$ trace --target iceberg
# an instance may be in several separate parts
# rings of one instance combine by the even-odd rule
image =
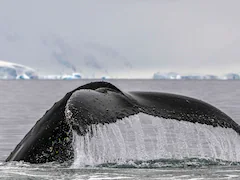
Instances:
[[[66,80],[80,79],[82,78],[81,74],[79,73],[74,73],[71,75],[63,75],[61,78],[61,79]]]
[[[165,73],[156,72],[158,73],[154,73],[153,75],[153,79],[181,79],[181,76],[177,73],[173,72]]]
[[[14,63],[3,61],[0,60],[0,79],[38,79],[38,76],[35,70],[29,67],[22,65]]]
[[[215,80],[220,79],[218,76],[214,75],[204,75],[203,78],[205,80]]]
[[[171,79],[180,80],[212,80],[221,79],[218,76],[209,74],[205,75],[192,74],[186,75],[181,75],[177,73],[173,72],[163,73],[158,72],[153,74],[153,79],[162,79],[173,80]],[[236,77],[235,77],[236,79],[238,78]]]
[[[240,75],[235,73],[228,73],[230,74],[226,74],[223,78],[225,80],[239,80],[240,79]]]
[[[203,76],[199,75],[185,75],[187,76],[182,76],[182,79],[185,80],[202,80],[203,78]]]
[[[30,77],[29,77],[25,74],[21,75],[19,75],[15,78],[18,79],[30,79]]]
[[[43,75],[39,77],[39,79],[50,80],[56,80],[61,79],[61,75]]]
[[[111,77],[109,76],[102,76],[101,79],[104,80],[111,79]]]

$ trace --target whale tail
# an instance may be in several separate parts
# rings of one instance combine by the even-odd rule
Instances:
[[[79,87],[68,93],[59,101],[54,104],[37,122],[9,156],[5,161],[19,161],[21,160],[32,163],[42,163],[56,161],[60,162],[71,161],[76,162],[76,157],[84,157],[84,161],[95,164],[109,162],[117,162],[119,159],[123,161],[130,160],[142,161],[155,160],[163,158],[193,158],[198,157],[220,159],[234,161],[240,161],[240,135],[240,126],[224,113],[218,109],[205,102],[189,97],[165,93],[155,92],[123,92],[115,86],[106,82],[94,82]]]

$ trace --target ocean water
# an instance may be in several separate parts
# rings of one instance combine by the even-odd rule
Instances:
[[[4,162],[5,159],[36,122],[54,103],[63,97],[66,93],[79,86],[95,80],[54,81],[40,81],[0,81],[0,175],[0,179],[187,179],[240,179],[240,167],[238,163],[211,161],[201,161],[194,159],[179,161],[170,160],[166,162],[128,162],[128,164],[116,164],[97,166],[92,160],[86,159],[87,165],[80,164],[76,161],[73,165],[65,164],[50,163],[37,165],[21,162]],[[108,80],[123,91],[156,91],[181,94],[203,100],[217,107],[230,116],[236,122],[240,125],[240,89],[240,81],[182,81],[150,80]],[[136,160],[141,156],[142,149],[141,138],[135,146],[140,148],[139,154],[136,154]],[[120,151],[116,155],[122,157],[127,155]],[[132,121],[127,121],[133,128],[138,126],[139,124],[132,125]],[[168,150],[170,151],[176,147],[173,143]],[[153,152],[148,151],[148,156],[155,156]],[[169,124],[169,127],[174,128],[174,124]],[[130,147],[132,143],[129,143],[126,148]],[[113,155],[105,158],[112,159]],[[130,129],[133,133],[135,129]],[[183,136],[183,132],[178,132]],[[129,154],[130,157],[135,154]],[[210,144],[214,144],[213,140]],[[112,154],[116,150],[112,150]],[[117,127],[110,127],[113,129]]]

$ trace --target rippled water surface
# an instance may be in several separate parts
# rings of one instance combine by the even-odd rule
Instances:
[[[42,165],[34,165],[19,163],[10,163],[6,164],[0,164],[0,178],[3,179],[67,179],[71,180],[76,179],[89,179],[93,180],[106,179],[163,179],[167,180],[178,179],[178,180],[185,179],[220,179],[239,179],[240,175],[240,168],[233,167],[229,167],[215,166],[208,168],[168,168],[156,169],[118,168],[81,168],[75,169],[60,167],[57,165],[48,164]]]
[[[91,80],[79,80],[75,81],[0,81],[0,173],[0,179],[240,179],[240,166],[236,164],[217,162],[219,163],[199,162],[192,160],[185,162],[169,162],[170,165],[162,164],[158,166],[149,166],[143,163],[135,164],[129,164],[122,166],[81,167],[75,167],[67,165],[51,164],[34,165],[21,162],[17,162],[5,163],[4,160],[41,116],[58,100],[64,96],[69,91],[90,81]],[[169,81],[147,80],[109,80],[123,91],[141,90],[139,91],[157,91],[181,94],[203,100],[217,107],[234,119],[240,125],[240,113],[239,109],[240,105],[240,81]]]

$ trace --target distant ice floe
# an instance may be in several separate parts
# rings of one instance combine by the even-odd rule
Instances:
[[[105,76],[101,77],[102,80],[111,79],[111,77],[109,76]]]
[[[228,80],[239,80],[240,79],[240,75],[238,74],[232,73],[228,73],[230,74],[226,74],[223,78],[223,79]]]
[[[194,80],[205,79],[204,76],[198,75],[181,75],[177,73],[173,72],[165,73],[158,72],[153,74],[153,79],[172,79],[181,80],[179,79],[187,80],[192,79]]]
[[[158,73],[154,73],[152,78],[155,79],[164,79],[169,80],[173,79],[180,80],[178,79],[185,80],[240,80],[240,75],[236,73],[229,73],[225,75],[221,76],[211,75],[212,74],[204,75],[181,75],[177,73],[172,72],[168,73],[164,73],[156,72]]]
[[[38,79],[38,76],[35,70],[29,67],[22,65],[14,63],[3,61],[0,60],[0,79]]]
[[[79,74],[81,73],[74,73],[71,75],[63,75],[61,78],[61,79],[66,80],[79,79],[81,79],[83,77]]]
[[[203,79],[208,80],[212,80],[221,79],[221,78],[215,75],[205,75],[204,74]]]
[[[167,73],[163,73],[157,72],[158,73],[154,73],[153,78],[154,79],[181,79],[181,76],[177,73],[171,72]]]
[[[82,79],[83,77],[80,73],[74,73],[72,74],[56,75],[49,75],[40,77],[40,79],[47,79],[54,80],[52,79],[61,80],[71,80]],[[86,79],[98,79],[105,80],[113,78],[109,76],[103,76],[98,78],[93,77],[95,78],[91,77],[90,78],[88,77],[84,77],[85,80]]]
[[[14,63],[3,61],[0,60],[0,79],[15,79],[20,80],[39,79],[60,80],[70,80],[83,79],[81,78],[88,79],[99,79],[103,80],[112,79],[117,79],[122,77],[117,77],[113,75],[115,74],[110,74],[104,75],[104,73],[100,75],[96,76],[84,76],[80,73],[75,72],[71,74],[65,74],[60,71],[59,74],[53,75],[45,74],[47,75],[38,75],[38,73],[33,69],[29,67],[22,65]],[[202,75],[197,74],[193,75],[194,74],[185,75],[174,72],[157,72],[153,74],[152,79],[174,80],[240,80],[240,74],[236,73],[229,73],[222,76],[217,76],[212,74]],[[92,74],[97,73],[97,69],[95,73],[95,70]],[[128,78],[131,79],[131,77]]]
[[[66,75],[68,74],[62,75],[51,75],[41,76],[40,79],[44,79],[55,80],[53,79],[60,80],[71,80],[78,79],[82,79],[82,75],[79,73],[73,73],[70,75]]]

